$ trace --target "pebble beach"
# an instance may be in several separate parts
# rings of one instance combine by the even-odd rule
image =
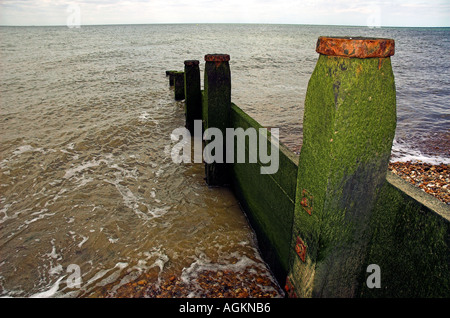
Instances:
[[[403,179],[408,182],[419,188],[423,191],[435,197],[450,206],[450,170],[449,165],[445,164],[434,165],[422,162],[413,162],[409,161],[407,162],[393,162],[389,164],[389,170]]]
[[[389,170],[411,184],[419,188],[423,191],[435,197],[448,205],[450,204],[450,170],[449,166],[450,150],[450,131],[443,131],[426,138],[416,146],[418,156],[412,157],[411,160],[392,160],[389,164]]]

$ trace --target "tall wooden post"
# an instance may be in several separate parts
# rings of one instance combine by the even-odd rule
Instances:
[[[226,54],[209,54],[205,56],[206,63],[205,67],[204,82],[204,100],[206,113],[203,119],[205,130],[208,128],[215,128],[219,129],[224,137],[222,153],[223,155],[223,162],[206,163],[205,170],[207,184],[211,186],[219,186],[228,183],[228,166],[225,162],[225,156],[226,152],[225,145],[225,128],[230,127],[231,93],[231,76],[229,64],[230,56]]]
[[[185,67],[184,68],[185,99],[185,107],[186,123],[186,127],[192,134],[194,127],[194,120],[202,120],[202,103],[201,88],[200,77],[199,60],[185,60],[184,63]]]
[[[394,53],[394,40],[388,39],[319,37],[316,50],[320,54],[314,71],[310,79],[306,95],[303,126],[304,136],[299,162],[296,196],[291,248],[290,267],[286,287],[290,296],[307,297],[352,297],[357,294],[359,277],[365,270],[362,266],[371,232],[370,223],[373,207],[378,191],[385,179],[396,126],[396,92],[390,58]]]

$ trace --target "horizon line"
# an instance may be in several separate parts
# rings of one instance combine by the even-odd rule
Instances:
[[[263,23],[253,22],[155,22],[153,23],[115,23],[93,24],[80,24],[80,26],[120,26],[143,25],[227,25],[231,24],[242,25],[291,25],[312,26],[355,27],[364,27],[373,29],[386,28],[450,28],[450,25],[446,26],[398,26],[388,25],[369,27],[366,25],[357,25],[335,24],[322,24],[300,23],[273,23],[267,22]],[[30,24],[24,25],[0,24],[0,27],[67,27],[67,24]]]

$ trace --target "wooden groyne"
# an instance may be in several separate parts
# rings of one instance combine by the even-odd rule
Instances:
[[[245,132],[245,147],[239,147],[239,138],[234,138],[233,147],[223,142],[223,149],[215,149],[231,160],[205,161],[205,179],[209,186],[231,186],[256,233],[262,254],[289,297],[450,297],[450,208],[445,204],[412,186],[387,170],[396,126],[396,94],[394,77],[390,60],[395,51],[393,39],[319,37],[316,48],[319,57],[307,89],[303,125],[303,144],[299,158],[273,136],[275,132],[257,135],[257,144],[252,144],[251,130],[261,131],[262,126],[231,101],[231,83],[230,56],[226,54],[209,54],[205,55],[204,90],[201,91],[199,61],[191,60],[185,61],[183,81],[174,80],[175,100],[181,100],[179,91],[182,87],[185,101],[186,127],[192,134],[195,121],[200,119],[205,148],[214,141],[203,134],[213,127],[224,135],[231,130],[240,129]],[[277,169],[271,173],[262,173],[269,163],[257,155],[263,146],[268,154],[277,154]],[[246,161],[239,160],[243,148]],[[168,76],[180,73],[167,71]]]

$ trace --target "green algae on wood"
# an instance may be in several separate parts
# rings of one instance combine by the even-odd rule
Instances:
[[[360,286],[360,297],[371,298],[402,298],[406,297],[423,298],[450,298],[450,208],[444,203],[403,180],[399,177],[388,171],[386,181],[379,193],[374,209],[374,215],[371,226],[375,229],[372,235],[371,241],[367,250],[366,267],[370,264],[378,264],[381,269],[381,288],[368,289],[365,284],[367,275],[361,275]]]
[[[337,56],[329,56],[321,54],[309,82],[306,96],[303,126],[304,137],[300,155],[294,219],[291,243],[290,269],[289,280],[294,286],[296,295],[302,297],[355,297],[358,286],[358,281],[371,231],[369,224],[376,196],[385,178],[396,125],[396,93],[390,58],[352,58]],[[298,258],[299,240],[304,243],[305,259]]]
[[[273,174],[261,174],[260,169],[263,165],[259,160],[255,163],[237,163],[237,143],[234,147],[235,163],[230,165],[230,172],[233,188],[258,238],[258,242],[263,258],[267,262],[278,281],[282,281],[287,275],[289,260],[291,231],[294,209],[295,191],[298,167],[297,166],[298,158],[280,142],[279,145],[279,170]],[[231,106],[231,122],[232,128],[257,129],[263,128],[260,124],[234,104]],[[245,158],[249,158],[251,151],[247,140],[245,146]],[[272,152],[272,146],[269,141],[272,133],[268,132],[267,139],[258,142],[269,142],[269,148]]]

